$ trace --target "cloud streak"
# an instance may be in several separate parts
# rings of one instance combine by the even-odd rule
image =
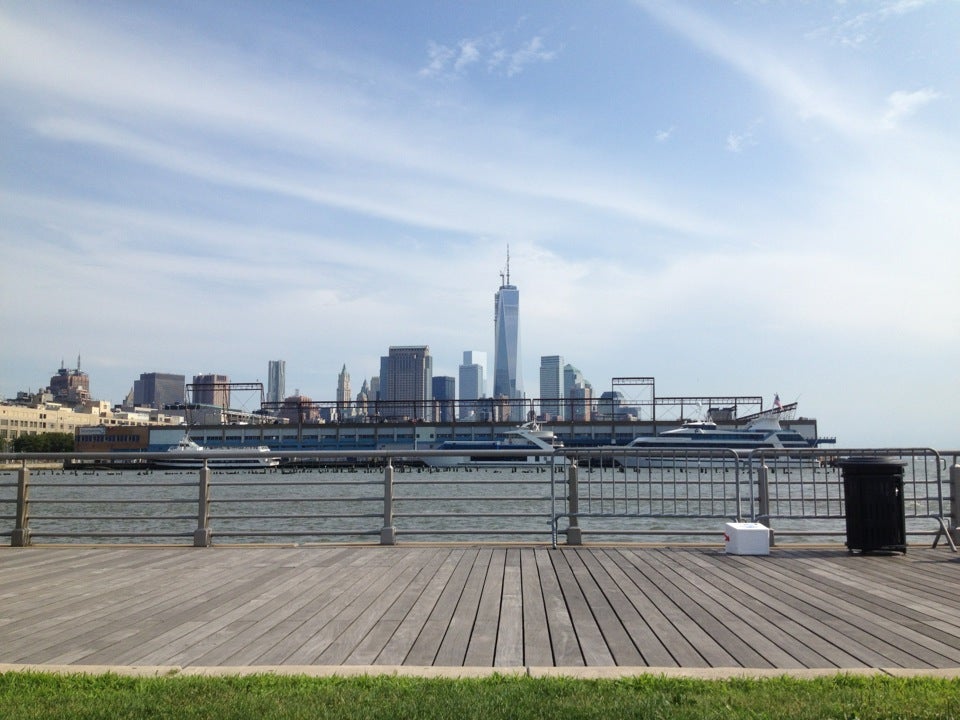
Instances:
[[[427,49],[428,63],[419,70],[420,75],[427,78],[441,78],[462,77],[475,67],[485,68],[488,73],[512,78],[523,73],[530,65],[548,63],[557,57],[557,51],[547,48],[542,37],[538,35],[510,46],[500,32],[464,39],[452,44],[429,42]]]
[[[884,116],[884,124],[890,128],[897,127],[902,120],[913,115],[924,106],[943,97],[942,94],[930,88],[926,88],[916,91],[894,91],[887,99],[888,110]]]

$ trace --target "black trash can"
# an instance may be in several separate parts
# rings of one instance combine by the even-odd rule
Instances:
[[[904,462],[889,457],[851,457],[840,460],[844,483],[847,543],[848,550],[852,553],[856,550],[866,553],[877,551],[898,551],[906,554],[906,539],[903,491]]]

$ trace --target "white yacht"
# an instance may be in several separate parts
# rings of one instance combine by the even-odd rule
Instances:
[[[564,447],[553,431],[542,429],[537,423],[527,423],[504,433],[503,439],[473,441],[459,440],[451,440],[443,442],[434,449],[449,452],[444,455],[434,455],[422,457],[423,462],[430,467],[445,467],[548,466],[555,461],[558,465],[565,460],[559,456],[554,459],[554,450]],[[525,452],[509,455],[502,451],[541,451],[541,453],[529,454]],[[495,454],[487,454],[480,451],[501,451]]]
[[[789,450],[810,450],[816,447],[818,441],[808,439],[795,430],[782,427],[780,421],[781,409],[777,408],[758,414],[742,428],[719,428],[715,421],[692,421],[654,436],[640,436],[624,446],[626,453],[616,459],[626,467],[655,467],[681,465],[688,462],[692,464],[725,464],[734,461],[733,456],[723,454],[723,450],[735,450],[742,459],[753,450],[771,450],[766,457],[768,462],[786,462],[799,456],[783,452]]]
[[[203,467],[205,461],[210,469],[257,469],[278,467],[280,459],[272,455],[269,448],[263,445],[252,448],[229,449],[225,448],[204,448],[185,435],[178,443],[167,450],[169,457],[156,461],[156,467],[176,469],[190,469]],[[257,456],[238,457],[230,456],[238,450],[252,450],[257,452]],[[197,456],[201,452],[206,454],[206,458]]]

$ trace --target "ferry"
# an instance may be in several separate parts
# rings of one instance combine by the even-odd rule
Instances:
[[[764,457],[769,462],[781,463],[802,461],[802,453],[789,454],[789,450],[810,451],[821,442],[830,442],[826,438],[820,441],[808,439],[795,430],[782,427],[780,417],[788,417],[796,409],[796,402],[785,406],[778,406],[752,416],[743,428],[721,428],[712,420],[689,421],[678,427],[653,436],[639,436],[625,446],[626,453],[617,456],[617,461],[629,468],[663,467],[686,464],[709,465],[724,465],[734,462],[734,457],[722,451],[735,450],[742,460],[752,451],[767,450],[772,451]],[[631,450],[643,451],[631,454]]]
[[[564,446],[553,431],[543,429],[535,422],[527,423],[505,433],[502,439],[492,440],[470,441],[451,440],[443,442],[434,449],[448,452],[444,455],[422,456],[422,461],[429,467],[510,467],[527,466],[540,467],[563,463],[565,458],[553,455],[556,450]],[[486,454],[481,451],[542,451],[537,454],[519,453],[515,455],[495,454]]]
[[[208,449],[201,446],[186,436],[167,450],[169,457],[155,462],[156,467],[172,469],[196,469],[204,467],[204,461],[210,469],[261,469],[278,467],[280,463],[279,458],[271,455],[269,447],[262,445],[252,448],[225,449],[227,448]],[[243,457],[230,456],[239,450],[254,451],[259,455]],[[206,458],[196,456],[201,452],[206,454]]]

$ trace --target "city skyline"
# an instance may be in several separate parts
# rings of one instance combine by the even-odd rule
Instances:
[[[351,3],[76,2],[0,3],[0,130],[4,151],[0,172],[0,397],[45,383],[60,357],[82,353],[93,395],[119,403],[142,372],[218,372],[243,381],[263,381],[270,358],[286,359],[286,387],[329,398],[344,363],[357,383],[377,373],[380,357],[391,345],[429,344],[436,375],[457,377],[463,350],[494,353],[491,299],[509,245],[511,275],[523,294],[518,369],[533,396],[541,356],[561,355],[584,371],[598,396],[616,376],[656,376],[658,391],[675,396],[778,394],[843,442],[859,446],[952,446],[958,443],[952,405],[960,393],[960,286],[957,282],[960,174],[959,2],[912,0],[705,3],[701,0],[613,0],[602,4],[529,1],[518,4]]]

